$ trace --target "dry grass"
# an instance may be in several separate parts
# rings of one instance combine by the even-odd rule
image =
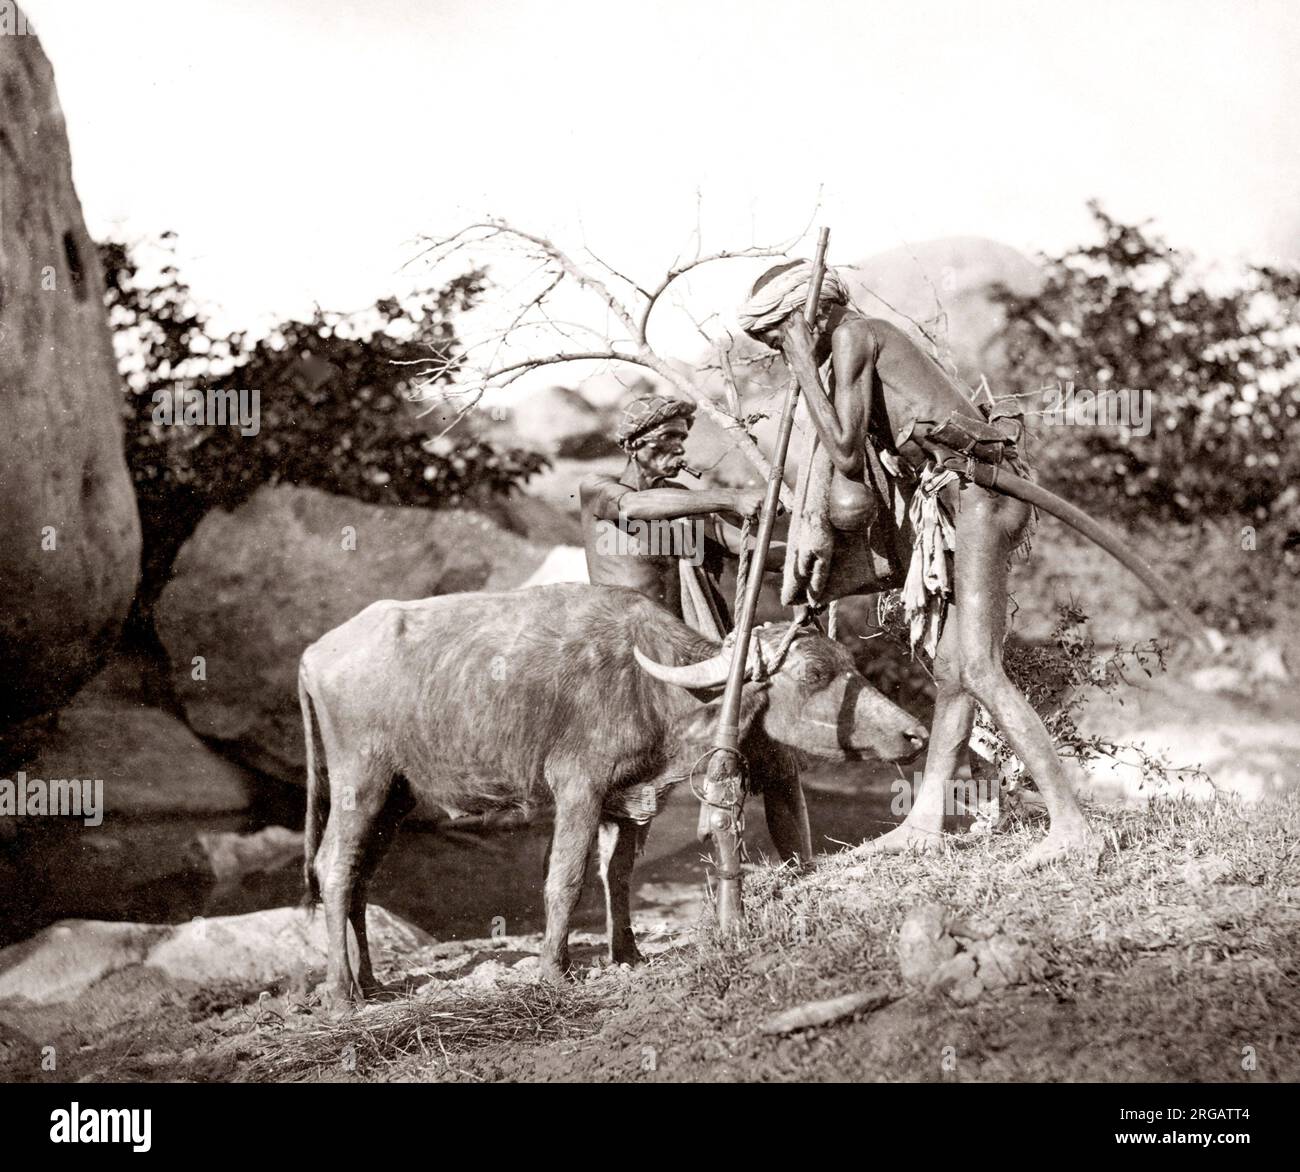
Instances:
[[[800,881],[776,871],[761,874],[747,887],[748,932],[739,943],[708,936],[688,960],[687,986],[738,1024],[729,1032],[732,1052],[754,1051],[751,1023],[776,1009],[868,988],[907,994],[913,1037],[853,1054],[845,1068],[808,1067],[803,1077],[935,1077],[941,1038],[965,1037],[968,1071],[988,1065],[981,1077],[1046,1078],[1180,1077],[1189,1079],[1242,1077],[1243,1046],[1258,1051],[1255,1070],[1275,1079],[1300,1075],[1300,795],[1248,808],[1233,800],[1156,802],[1143,811],[1093,807],[1090,819],[1106,845],[1096,872],[1064,865],[1026,876],[1015,862],[1042,832],[1041,823],[1021,823],[1009,833],[960,845],[953,839],[941,856],[876,859],[851,850],[825,860],[815,875]],[[900,924],[912,908],[932,901],[955,917],[990,924],[1031,944],[1042,964],[1043,978],[968,1006],[956,1006],[941,994],[917,995],[903,984],[895,952]],[[1032,1018],[1037,1007],[1046,1021],[1015,1044],[1015,1018]]]
[[[310,1080],[341,1071],[362,1078],[389,1078],[409,1073],[412,1066],[451,1068],[454,1055],[500,1045],[527,1047],[566,1038],[580,1037],[591,1030],[595,1013],[607,1006],[606,999],[585,986],[561,989],[542,983],[513,985],[501,990],[436,998],[410,996],[366,1006],[363,1010],[330,1018],[314,1018],[311,1023],[264,1040],[268,1052],[249,1067],[245,1076],[254,1081]]]

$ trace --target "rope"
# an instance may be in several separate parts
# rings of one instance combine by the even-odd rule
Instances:
[[[744,794],[748,792],[748,782],[749,778],[747,761],[743,754],[732,750],[715,747],[706,750],[692,765],[688,778],[688,784],[691,792],[700,802],[713,808],[725,810],[734,813],[742,803]],[[696,782],[696,776],[702,765],[710,759],[714,753],[724,752],[732,754],[739,764],[740,791],[736,796],[736,801],[728,804],[721,804],[710,801],[705,792]]]
[[[733,622],[740,612],[748,581],[751,556],[749,541],[753,519],[746,517],[743,522],[741,528],[735,595],[732,611]]]
[[[779,669],[793,641],[803,630],[802,626],[795,622],[791,622],[783,636],[774,657],[774,662],[770,670],[764,665],[765,675],[769,676]]]

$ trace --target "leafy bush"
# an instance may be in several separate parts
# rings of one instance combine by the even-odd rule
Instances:
[[[410,395],[417,363],[454,364],[458,348],[452,317],[472,307],[486,286],[482,271],[466,273],[445,287],[382,300],[363,314],[342,314],[316,310],[307,321],[286,320],[264,337],[251,340],[245,332],[220,333],[193,295],[174,263],[174,234],[167,233],[158,244],[160,258],[146,276],[140,252],[115,241],[100,245],[110,323],[128,391],[124,408],[127,459],[136,488],[144,533],[144,574],[137,608],[146,614],[166,580],[176,553],[209,508],[234,508],[262,484],[281,482],[312,486],[377,504],[436,506],[460,502],[481,492],[506,492],[546,466],[544,458],[525,450],[502,448],[465,434],[431,439]],[[209,419],[176,427],[173,421],[178,389],[206,396],[209,391],[258,391],[257,431]]]
[[[1146,437],[1111,428],[1069,426],[1036,429],[1044,450],[1039,460],[1042,479],[1073,499],[1109,508],[1122,518],[1186,519],[1239,513],[1259,522],[1269,517],[1280,493],[1300,475],[1300,273],[1251,266],[1229,284],[1209,277],[1146,226],[1124,225],[1093,204],[1089,205],[1101,234],[1101,243],[1075,248],[1047,262],[1045,286],[1033,295],[999,292],[1008,315],[1008,354],[1022,393],[1073,384],[1094,391],[1151,390],[1151,432]]]

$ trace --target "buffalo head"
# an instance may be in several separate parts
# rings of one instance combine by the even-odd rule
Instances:
[[[810,629],[782,623],[761,625],[753,631],[746,673],[746,700],[758,689],[763,693],[762,724],[765,732],[774,740],[825,760],[875,758],[891,761],[912,760],[924,747],[928,738],[924,726],[870,685],[855,668],[847,649]],[[669,666],[651,661],[637,648],[634,653],[641,668],[657,679],[698,693],[723,688],[729,673],[734,645],[730,636],[712,657],[692,664]]]

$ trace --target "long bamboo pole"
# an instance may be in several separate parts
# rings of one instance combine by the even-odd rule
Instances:
[[[779,506],[785,464],[799,392],[798,378],[790,377],[776,442],[771,459],[766,494],[752,553],[749,559],[749,572],[742,604],[736,619],[733,657],[721,705],[713,752],[710,757],[704,790],[706,818],[701,819],[702,827],[713,842],[716,856],[718,927],[725,933],[739,930],[743,922],[743,902],[739,850],[739,823],[743,794],[744,764],[739,749],[739,711],[751,636],[767,558]],[[810,331],[815,331],[830,230],[824,226],[819,235],[804,315]]]

